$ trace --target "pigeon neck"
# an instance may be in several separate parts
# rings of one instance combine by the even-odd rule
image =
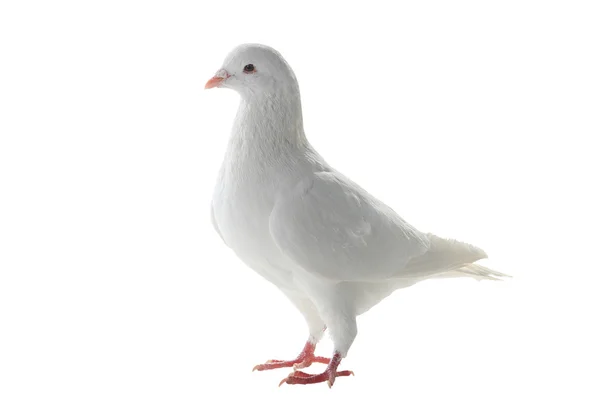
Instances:
[[[238,125],[235,132],[247,140],[257,140],[264,144],[277,142],[292,145],[306,145],[306,138],[304,133],[301,104],[299,93],[295,91],[294,93],[276,93],[254,94],[242,97],[236,119]]]

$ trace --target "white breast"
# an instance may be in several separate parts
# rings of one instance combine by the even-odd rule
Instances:
[[[293,120],[301,121],[298,99],[290,98],[283,102],[276,98],[266,98],[261,102],[247,102],[242,98],[234,124],[228,146],[213,195],[213,217],[222,238],[241,260],[265,278],[280,287],[293,288],[292,267],[272,239],[269,228],[269,219],[277,197],[282,191],[291,190],[300,179],[319,166],[318,156],[306,157],[306,151],[310,152],[302,130],[301,123],[289,124]]]
[[[242,261],[266,279],[277,286],[290,289],[294,289],[292,275],[289,269],[285,267],[283,256],[271,238],[269,230],[269,216],[273,207],[278,188],[278,180],[273,171],[266,169],[257,170],[247,167],[242,159],[230,160],[225,159],[214,191],[212,204],[214,219],[223,240],[235,253]]]

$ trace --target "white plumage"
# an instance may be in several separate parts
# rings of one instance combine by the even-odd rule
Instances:
[[[506,276],[473,263],[487,256],[484,251],[472,245],[421,232],[400,217],[396,212],[329,165],[308,142],[304,132],[299,87],[292,69],[278,52],[265,45],[245,44],[237,47],[226,57],[222,67],[206,86],[231,88],[240,94],[241,100],[212,200],[212,222],[223,241],[246,264],[281,290],[303,315],[308,325],[309,337],[302,354],[292,361],[273,361],[257,366],[258,370],[295,366],[296,370],[281,382],[293,384],[327,382],[331,386],[337,376],[347,376],[350,371],[337,371],[338,364],[347,354],[357,333],[356,318],[396,290],[429,278],[452,277],[472,277],[478,279],[496,279]],[[327,328],[334,343],[334,356],[330,359],[314,356],[314,349]],[[322,374],[310,375],[297,370],[318,361],[329,364]]]

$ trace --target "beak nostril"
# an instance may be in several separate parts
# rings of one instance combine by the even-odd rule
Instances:
[[[230,75],[226,70],[222,69],[216,72],[215,77],[219,77],[220,78],[225,79],[229,77],[230,77]]]

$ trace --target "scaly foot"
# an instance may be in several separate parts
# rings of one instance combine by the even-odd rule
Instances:
[[[323,373],[317,374],[309,374],[299,371],[294,371],[281,381],[279,385],[280,387],[283,383],[292,384],[311,384],[323,382],[327,382],[328,386],[331,388],[336,378],[340,376],[349,376],[355,374],[351,371],[347,370],[341,371],[337,371],[337,367],[341,361],[341,357],[339,353],[335,353],[331,361]]]
[[[311,365],[315,362],[320,363],[327,364],[330,362],[330,358],[315,356],[314,354],[315,348],[315,344],[308,341],[299,356],[293,360],[288,361],[276,360],[270,360],[263,364],[256,365],[253,369],[254,372],[256,370],[261,371],[282,368],[291,367],[295,370],[305,368]]]

